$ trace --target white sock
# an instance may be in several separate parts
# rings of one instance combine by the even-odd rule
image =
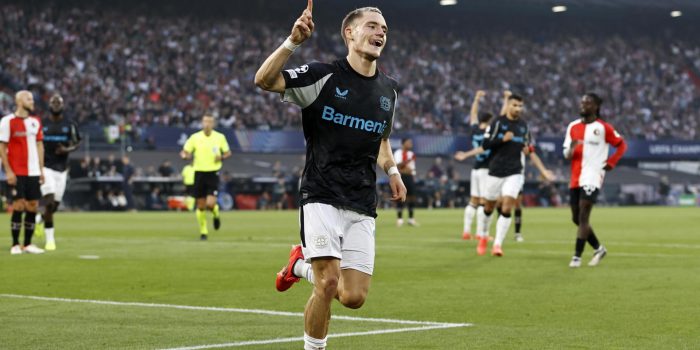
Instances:
[[[41,213],[36,213],[35,219],[35,223],[38,224],[42,223],[43,222],[43,218]]]
[[[464,228],[463,232],[467,232],[472,233],[471,229],[473,220],[476,213],[477,209],[470,204],[466,206],[464,213]]]
[[[496,233],[496,237],[494,242],[494,246],[495,245],[501,246],[503,242],[510,227],[512,219],[511,217],[505,217],[501,215],[497,221]]]
[[[485,236],[488,237],[489,235],[490,229],[493,219],[496,215],[494,215],[493,213],[487,217],[487,221],[485,227]]]
[[[325,350],[326,348],[327,341],[327,337],[323,339],[317,339],[310,336],[305,332],[304,335],[304,341],[305,343],[304,350]]]
[[[313,270],[311,264],[307,263],[299,258],[294,265],[293,270],[293,274],[298,277],[305,278],[309,283],[314,284],[314,279]]]
[[[476,229],[476,233],[479,238],[486,237],[488,237],[488,232],[487,223],[489,219],[486,215],[484,211],[484,207],[483,206],[479,206],[476,211],[477,225]]]
[[[45,232],[46,242],[54,242],[54,228],[45,228]]]

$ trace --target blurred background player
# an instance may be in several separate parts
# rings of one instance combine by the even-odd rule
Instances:
[[[44,182],[41,186],[42,199],[44,210],[43,215],[37,215],[37,232],[43,228],[46,239],[45,249],[51,251],[56,249],[54,234],[54,222],[53,217],[59,206],[65,192],[68,173],[68,162],[69,154],[74,151],[80,146],[81,138],[77,127],[73,121],[64,117],[64,101],[61,95],[55,94],[50,98],[49,105],[50,116],[45,121],[43,125],[43,139],[45,151],[44,158]]]
[[[193,165],[195,172],[195,177],[193,193],[196,200],[196,216],[199,227],[201,240],[207,240],[208,230],[205,210],[211,211],[213,215],[213,225],[216,231],[220,228],[221,221],[217,199],[219,180],[219,171],[222,166],[222,161],[232,155],[227,141],[224,135],[214,130],[215,120],[212,115],[203,115],[202,120],[202,130],[191,135],[186,142],[180,154],[182,158],[186,160],[193,159]]]
[[[564,158],[571,160],[570,201],[573,222],[578,226],[575,253],[569,265],[573,269],[581,266],[581,257],[587,241],[595,250],[594,254],[588,266],[596,266],[606,256],[607,252],[606,248],[600,244],[590,224],[590,214],[599,194],[606,171],[612,170],[627,150],[627,146],[624,140],[611,124],[604,121],[600,118],[600,108],[603,101],[599,96],[593,93],[586,93],[580,101],[580,113],[581,117],[568,125],[563,146]],[[608,158],[610,145],[616,148],[615,153]]]
[[[403,138],[401,141],[401,148],[394,153],[394,160],[396,163],[402,179],[407,191],[406,203],[408,207],[408,225],[414,226],[418,225],[414,217],[414,210],[416,198],[415,192],[416,190],[415,180],[416,172],[416,154],[412,151],[413,147],[412,138]],[[400,201],[396,202],[397,212],[397,226],[400,227],[403,225],[403,213],[404,203]]]
[[[308,0],[307,7],[294,24],[290,35],[265,61],[256,73],[255,84],[264,90],[283,94],[282,98],[301,107],[303,128],[307,152],[301,187],[300,230],[301,244],[292,248],[287,265],[277,274],[276,287],[279,292],[287,290],[302,277],[313,283],[313,290],[305,308],[304,319],[304,350],[325,350],[333,299],[338,299],[343,306],[354,309],[360,308],[366,300],[374,268],[377,195],[376,186],[376,165],[380,166],[388,175],[393,201],[405,201],[406,192],[393,156],[389,139],[392,128],[397,98],[397,83],[378,69],[377,62],[386,44],[388,28],[380,10],[373,7],[364,7],[347,13],[341,25],[341,34],[348,51],[347,56],[330,63],[313,62],[294,69],[282,70],[294,51],[311,36],[314,26],[312,15],[313,1]]]
[[[530,132],[527,124],[521,117],[523,106],[523,98],[517,95],[511,95],[506,98],[508,103],[504,114],[491,123],[484,136],[484,142],[482,146],[485,150],[492,150],[491,158],[489,162],[489,174],[487,178],[487,189],[484,195],[485,199],[484,214],[479,220],[486,226],[495,207],[498,196],[503,197],[496,228],[496,234],[491,253],[495,256],[503,256],[502,245],[512,220],[511,214],[514,203],[522,187],[522,172],[521,153],[530,154]],[[553,175],[541,163],[534,163],[545,178],[553,180]],[[478,254],[484,254],[488,240],[482,237],[477,247]]]
[[[31,242],[35,226],[35,219],[41,192],[40,187],[44,179],[44,152],[42,140],[43,136],[40,119],[30,115],[34,110],[34,102],[33,95],[28,91],[24,90],[18,92],[15,97],[16,105],[16,110],[14,114],[7,115],[0,120],[0,156],[6,174],[7,182],[13,199],[12,206],[11,230],[13,243],[10,251],[12,255],[25,253],[36,254],[44,253],[44,250],[35,246]],[[24,244],[20,247],[19,238],[22,226],[24,226]]]
[[[188,210],[191,211],[194,209],[195,205],[194,191],[195,175],[195,171],[192,163],[189,163],[184,166],[182,170],[181,175],[183,179],[183,184],[185,187],[185,203]]]
[[[460,151],[455,153],[455,160],[462,161],[473,155],[475,158],[474,164],[470,175],[470,200],[464,211],[464,222],[462,238],[468,240],[472,238],[471,230],[473,219],[476,214],[479,210],[483,211],[483,202],[482,193],[485,182],[483,181],[488,174],[488,163],[490,151],[484,151],[482,147],[485,129],[486,131],[492,118],[492,114],[488,113],[483,113],[479,116],[479,105],[486,93],[482,90],[478,90],[475,95],[471,108],[470,115],[470,123],[472,143],[472,151],[479,150],[472,154]],[[474,235],[474,239],[478,239],[479,235]],[[481,233],[478,229],[476,233]]]

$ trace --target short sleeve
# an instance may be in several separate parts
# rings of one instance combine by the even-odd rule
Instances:
[[[187,140],[183,147],[183,150],[189,153],[193,153],[195,146],[194,148],[194,143],[193,138],[194,138],[196,134],[192,134]]]
[[[392,107],[392,115],[390,120],[386,127],[383,131],[382,134],[382,138],[387,140],[390,136],[393,129],[393,125],[395,117],[398,98],[398,93],[396,89],[394,89],[394,103]]]
[[[0,142],[5,142],[5,143],[9,142],[10,134],[10,122],[9,124],[10,117],[3,117],[0,121]]]
[[[44,136],[43,133],[43,127],[40,119],[39,118],[35,118],[38,124],[38,129],[36,139],[37,142],[42,141],[43,141]]]
[[[77,126],[74,122],[71,122],[70,125],[70,130],[71,134],[70,136],[73,143],[77,143],[81,141],[82,139],[82,137]]]
[[[282,98],[283,102],[290,102],[305,108],[312,104],[316,100],[325,84],[333,73],[331,65],[318,62],[313,62],[299,67],[282,71],[282,73],[285,83],[285,89]]]
[[[607,123],[604,123],[605,129],[605,141],[609,144],[615,147],[616,147],[623,141],[623,137],[613,128],[613,126]]]
[[[222,152],[222,153],[226,153],[230,151],[229,145],[226,138],[224,134],[221,134],[220,137],[220,148]]]

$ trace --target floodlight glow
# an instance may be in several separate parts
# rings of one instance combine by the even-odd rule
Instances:
[[[552,12],[558,13],[560,12],[564,12],[568,9],[567,8],[566,6],[555,6],[553,7],[552,8]]]
[[[671,17],[678,17],[682,16],[682,12],[677,10],[675,11],[673,11],[670,13]]]
[[[440,0],[440,5],[445,6],[455,5],[457,4],[457,0]]]

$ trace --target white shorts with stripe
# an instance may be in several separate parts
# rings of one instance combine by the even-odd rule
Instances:
[[[516,174],[504,177],[498,177],[487,175],[486,184],[487,189],[483,197],[490,201],[495,201],[499,196],[517,198],[523,186],[523,174]]]
[[[328,257],[334,257],[341,260],[340,265],[341,269],[352,269],[372,275],[375,255],[375,218],[348,210],[340,209],[330,205],[321,203],[307,203],[300,208],[300,222],[303,254],[308,262],[313,258]]]
[[[50,168],[44,167],[44,184],[41,185],[41,192],[43,197],[50,194],[54,194],[54,200],[58,202],[62,201],[65,192],[68,172],[67,170],[62,172],[57,171]]]
[[[479,197],[479,198],[483,197],[486,191],[486,179],[488,175],[488,168],[483,168],[479,169],[471,169],[470,186],[470,196],[473,197]]]

